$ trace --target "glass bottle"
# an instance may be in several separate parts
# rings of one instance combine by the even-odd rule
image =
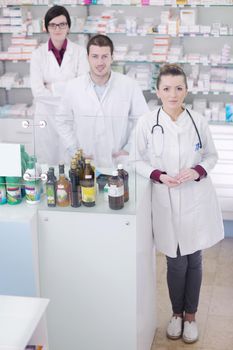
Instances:
[[[77,207],[81,206],[81,192],[80,183],[79,174],[76,162],[76,160],[73,160],[71,163],[71,167],[69,172],[70,182],[70,186],[71,202],[71,206],[73,207]]]
[[[55,207],[56,205],[56,192],[57,180],[55,175],[54,174],[54,168],[52,167],[50,167],[48,171],[47,177],[48,176],[46,184],[46,189],[47,203],[48,207]]]
[[[95,188],[95,174],[91,165],[90,160],[91,159],[86,159],[85,161],[85,165],[84,169],[83,178],[81,182],[82,200],[83,205],[90,207],[95,205],[95,195],[96,197]]]
[[[59,164],[59,178],[57,182],[56,196],[57,200],[57,205],[61,207],[65,207],[70,205],[70,198],[69,194],[70,190],[70,185],[68,180],[65,176],[64,168],[64,164]]]
[[[118,172],[118,175],[123,179],[124,187],[124,202],[127,202],[129,199],[129,187],[128,182],[129,176],[127,171],[123,169],[123,165],[122,164],[118,164],[117,168]]]
[[[124,185],[123,180],[122,178],[118,176],[118,171],[116,170],[112,172],[112,177],[109,178],[109,186],[108,193],[109,207],[112,209],[116,210],[120,209],[124,207]]]

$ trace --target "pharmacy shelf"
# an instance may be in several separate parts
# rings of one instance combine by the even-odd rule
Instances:
[[[124,7],[128,6],[135,7],[157,7],[176,8],[180,8],[178,9],[187,8],[207,8],[207,9],[211,7],[232,7],[233,3],[231,4],[221,4],[223,3],[215,4],[185,4],[181,5],[177,4],[163,4],[165,5],[159,4],[144,4],[140,3],[138,4],[124,3],[126,4],[111,3],[110,1],[105,3],[99,4],[98,3],[82,4],[65,3],[64,5],[67,7],[84,7],[95,6],[116,7]],[[0,4],[0,8],[4,8],[8,6],[35,7],[51,7],[52,5],[59,4],[55,1],[48,4],[42,4],[24,3],[20,4],[19,2],[14,2],[6,4]]]
[[[213,68],[217,67],[224,68],[233,67],[233,60],[227,63],[214,63],[209,61],[205,62],[200,62],[196,61],[194,62],[185,60],[175,61],[157,61],[149,60],[141,59],[143,60],[137,59],[131,60],[127,59],[123,60],[119,60],[115,59],[113,63],[114,64],[123,64],[127,65],[128,64],[132,65],[137,64],[151,64],[160,66],[166,63],[174,63],[182,65],[191,65],[189,66],[201,65],[205,67],[213,67]],[[30,60],[26,59],[16,59],[18,60],[12,59],[1,59],[0,57],[0,61],[7,62],[11,62],[16,64],[19,62],[25,62],[30,63]],[[151,55],[151,52],[146,55]]]
[[[144,37],[149,36],[164,37],[177,38],[181,38],[185,37],[186,38],[196,38],[194,37],[201,38],[214,38],[229,37],[233,37],[233,34],[216,35],[212,34],[189,33],[179,33],[175,35],[163,33],[165,34],[163,34],[155,32],[151,33],[135,33],[135,34],[124,32],[109,32],[89,31],[84,30],[82,31],[70,31],[70,34],[77,35],[93,35],[97,34],[112,35],[125,35],[131,37]],[[32,35],[40,35],[46,34],[47,36],[47,32],[42,31],[44,32],[33,32]],[[2,32],[1,34],[11,35],[14,34],[18,34],[20,33],[12,32]],[[31,35],[29,36],[26,37],[31,37]]]

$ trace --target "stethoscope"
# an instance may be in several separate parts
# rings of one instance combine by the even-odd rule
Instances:
[[[164,129],[160,123],[159,125],[159,117],[161,109],[161,107],[160,107],[157,112],[157,115],[156,124],[154,124],[151,130],[151,134],[153,135],[156,128],[159,128],[160,130],[160,138],[161,136],[160,145],[160,150],[157,150],[159,151],[155,153],[158,155],[161,155],[163,148]],[[202,143],[200,135],[195,122],[191,114],[188,110],[189,109],[185,109],[189,116],[192,122],[196,132],[198,138],[198,142],[196,145],[196,146],[195,150],[202,149]],[[155,149],[156,151],[156,148]]]

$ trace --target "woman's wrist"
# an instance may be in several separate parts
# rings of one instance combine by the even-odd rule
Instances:
[[[158,169],[156,169],[152,171],[150,175],[150,179],[157,182],[162,183],[162,180],[161,182],[160,177],[162,174],[166,174],[166,172],[164,172]]]

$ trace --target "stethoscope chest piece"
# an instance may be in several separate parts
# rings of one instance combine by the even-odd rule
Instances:
[[[151,130],[152,144],[153,154],[158,157],[162,155],[163,150],[164,146],[164,130],[162,126],[162,125],[159,124],[158,119],[158,114],[157,117],[156,124],[154,124]]]

